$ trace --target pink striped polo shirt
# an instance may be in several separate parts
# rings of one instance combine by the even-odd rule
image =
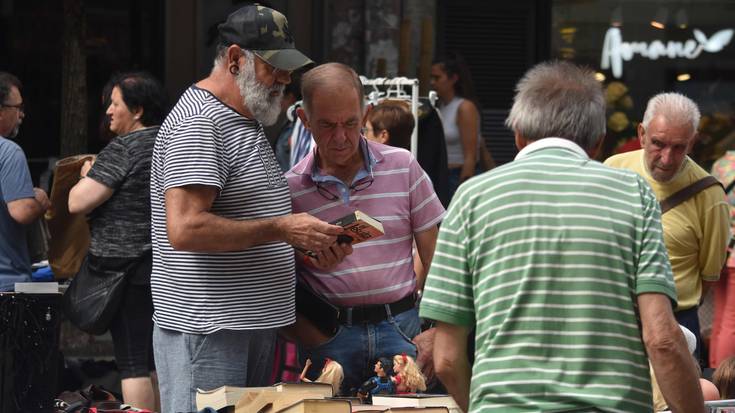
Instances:
[[[429,229],[440,222],[445,211],[434,191],[429,178],[411,154],[406,150],[369,141],[363,138],[371,157],[373,183],[365,189],[351,193],[347,203],[342,199],[331,201],[320,194],[312,178],[315,160],[313,151],[289,171],[286,176],[290,189],[294,213],[306,212],[325,221],[332,221],[354,211],[359,210],[380,221],[384,225],[385,235],[376,239],[354,245],[354,252],[332,270],[324,272],[302,263],[297,263],[297,276],[335,305],[344,306],[355,306],[390,303],[401,299],[415,290],[415,278],[412,253],[413,235]],[[327,182],[325,186],[336,195],[340,193],[335,183]]]

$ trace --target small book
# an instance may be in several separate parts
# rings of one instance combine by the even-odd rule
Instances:
[[[331,224],[342,226],[346,232],[338,237],[338,242],[354,244],[379,237],[384,235],[384,229],[382,223],[361,211],[358,210],[331,222]]]
[[[385,413],[449,413],[449,409],[446,407],[395,407],[375,405],[352,405],[352,413],[362,412]]]
[[[35,294],[59,294],[59,286],[58,282],[16,282],[14,289],[16,293]]]
[[[323,397],[332,397],[333,390],[331,384],[327,383],[315,382],[279,382],[269,387],[278,392],[304,392],[309,393]]]
[[[348,243],[353,245],[367,240],[377,238],[384,235],[384,229],[381,222],[358,210],[331,222],[330,224],[342,226],[346,231],[342,234],[337,237],[337,243]],[[318,258],[315,252],[295,247],[300,252],[312,258]]]
[[[345,400],[329,400],[309,399],[305,399],[296,403],[276,411],[274,413],[351,413],[351,405],[349,401]]]
[[[211,407],[217,410],[219,410],[229,406],[234,406],[237,402],[249,389],[245,387],[223,386],[215,389],[207,390],[197,389],[196,400],[197,409],[202,409],[206,407]]]
[[[461,411],[455,400],[450,395],[442,394],[415,394],[393,395],[384,395],[376,394],[372,396],[372,401],[374,405],[389,406],[393,408],[396,407],[444,407],[448,409],[450,413],[459,412]]]
[[[332,386],[327,383],[322,383],[315,382],[311,383],[277,383],[271,386],[263,387],[249,387],[223,386],[210,390],[197,389],[196,400],[197,409],[201,410],[208,406],[218,410],[234,406],[249,394],[251,398],[255,395],[263,393],[282,393],[303,395],[303,398],[322,398],[332,396]]]

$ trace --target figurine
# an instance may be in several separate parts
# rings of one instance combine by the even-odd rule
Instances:
[[[382,357],[377,360],[374,369],[375,374],[377,375],[364,382],[358,390],[358,397],[363,400],[367,399],[368,395],[379,394],[394,394],[395,392],[394,385],[391,377],[393,374],[393,363],[391,359]]]
[[[425,378],[419,369],[413,358],[404,354],[394,356],[393,361],[393,369],[395,374],[392,378],[395,385],[396,393],[400,394],[422,392],[426,390]]]
[[[325,362],[320,374],[314,382],[327,383],[332,385],[333,395],[338,396],[342,382],[344,378],[343,368],[339,363],[329,358],[325,358]],[[300,381],[312,382],[307,378],[305,377],[308,370],[312,364],[311,360],[307,359],[303,370],[299,377]]]

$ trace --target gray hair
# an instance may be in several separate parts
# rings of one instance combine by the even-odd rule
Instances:
[[[344,64],[332,62],[320,65],[310,70],[304,74],[301,80],[302,104],[304,110],[308,115],[315,91],[319,89],[333,89],[335,84],[346,84],[353,87],[357,91],[361,111],[364,111],[365,104],[364,100],[364,88],[356,72],[350,67]]]
[[[214,61],[213,65],[215,68],[221,65],[226,65],[227,54],[229,47],[221,44],[218,44],[216,48]],[[246,59],[250,60],[254,59],[254,53],[248,50],[240,48],[243,52]]]
[[[693,133],[697,131],[701,115],[696,103],[684,95],[673,92],[668,93],[661,93],[656,95],[649,100],[642,123],[644,128],[647,129],[651,121],[657,116],[661,116],[678,125],[691,125]]]
[[[10,94],[12,87],[16,87],[20,93],[23,85],[20,80],[14,75],[8,72],[0,71],[0,104],[5,104],[7,99]]]
[[[506,122],[507,126],[529,141],[534,141],[548,137],[557,137],[571,140],[586,150],[593,149],[604,135],[606,128],[605,101],[600,83],[595,79],[594,74],[590,69],[582,68],[568,62],[557,61],[540,63],[529,70],[517,84],[513,105]]]

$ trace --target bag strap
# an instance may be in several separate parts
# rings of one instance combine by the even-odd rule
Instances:
[[[707,176],[687,186],[673,194],[664,200],[660,202],[661,210],[663,214],[689,199],[710,186],[718,185],[723,186],[717,179],[712,176]]]
[[[725,190],[725,194],[729,194],[735,186],[735,179],[726,187],[725,186],[724,192]]]

